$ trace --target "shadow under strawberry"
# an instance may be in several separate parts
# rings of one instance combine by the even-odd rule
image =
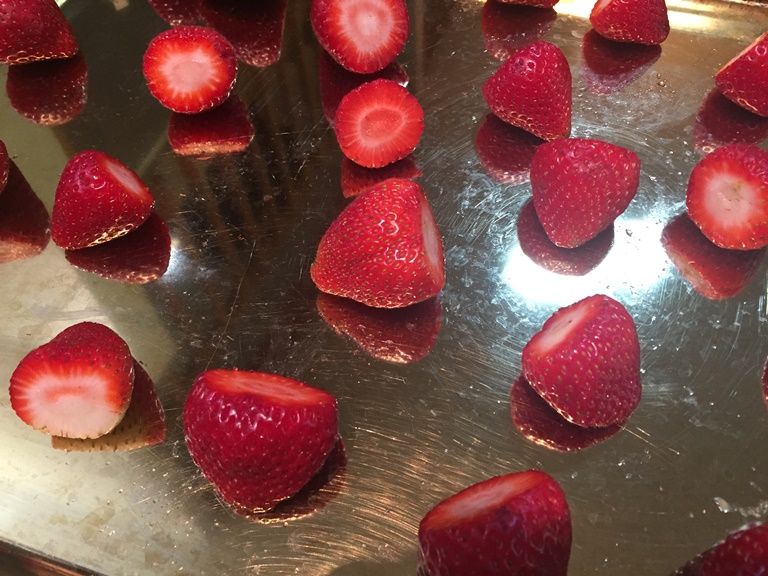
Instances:
[[[4,263],[33,257],[41,253],[50,242],[50,217],[43,203],[32,189],[16,164],[9,158],[7,182],[0,193],[0,263]]]
[[[487,0],[484,5],[481,14],[481,24],[483,40],[487,51],[493,57],[501,61],[505,60],[516,51],[537,40],[549,30],[557,17],[557,13],[554,9],[504,3],[496,0]]]
[[[582,47],[582,68],[585,82],[590,92],[597,94],[613,94],[621,91],[638,79],[653,64],[659,59],[662,51],[661,47],[657,45],[646,45],[614,41],[603,37],[594,30],[590,30],[583,38]]]
[[[342,193],[345,198],[351,198],[390,178],[402,178],[414,180],[422,176],[422,171],[416,163],[412,153],[402,159],[383,167],[377,168],[368,168],[357,164],[348,158],[343,156],[341,166],[341,185]]]
[[[477,152],[481,163],[491,178],[499,182],[512,185],[521,184],[529,181],[532,158],[536,150],[545,141],[520,128],[510,125],[491,113],[487,115],[478,131],[475,142]]]
[[[704,100],[694,122],[693,131],[693,141],[696,150],[705,155],[725,145],[738,143],[751,144],[759,144],[768,137],[768,118],[759,116],[741,107],[724,96],[716,86]]]

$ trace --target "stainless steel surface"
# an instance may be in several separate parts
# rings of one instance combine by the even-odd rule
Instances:
[[[317,75],[318,46],[308,23],[308,0],[290,0],[281,61],[264,69],[241,66],[236,91],[249,107],[258,134],[245,154],[201,160],[176,157],[165,140],[169,114],[147,93],[140,62],[147,41],[167,27],[145,1],[67,0],[63,5],[89,66],[88,104],[74,121],[59,127],[37,126],[19,116],[0,93],[0,138],[49,210],[62,166],[73,153],[95,147],[116,157],[138,172],[154,193],[172,236],[171,265],[161,280],[142,286],[124,285],[75,269],[52,243],[40,256],[0,266],[0,380],[6,384],[19,358],[66,327],[86,319],[113,326],[156,382],[169,422],[165,444],[115,455],[66,453],[52,449],[49,438],[26,427],[13,413],[6,393],[0,399],[0,540],[108,575],[223,574],[373,576],[416,574],[416,529],[423,514],[439,500],[468,485],[494,475],[531,468],[545,469],[562,484],[572,510],[575,529],[570,574],[667,574],[736,527],[768,514],[767,415],[760,382],[768,351],[764,267],[744,292],[726,301],[709,301],[695,292],[668,259],[659,239],[664,225],[682,209],[688,174],[700,157],[692,142],[693,122],[719,68],[768,27],[767,9],[727,3],[670,3],[673,30],[656,62],[618,94],[596,94],[587,89],[581,54],[582,37],[590,29],[584,0],[561,0],[556,19],[542,38],[563,48],[574,75],[573,136],[601,138],[637,151],[642,161],[641,191],[615,226],[613,245],[602,263],[582,278],[546,272],[521,253],[516,232],[517,214],[530,196],[529,184],[507,185],[494,181],[480,163],[473,140],[488,111],[479,88],[500,63],[484,51],[480,1],[410,1],[411,37],[399,61],[410,75],[410,88],[426,110],[426,130],[415,156],[446,247],[447,284],[442,296],[442,328],[430,355],[414,364],[398,365],[376,361],[321,320],[308,268],[322,233],[345,203],[340,190],[341,154],[321,110]],[[267,526],[231,513],[216,498],[185,450],[180,417],[185,396],[196,375],[210,366],[275,371],[327,390],[337,396],[348,460],[341,492],[313,516]],[[521,348],[556,308],[598,291],[623,301],[636,320],[641,341],[644,397],[625,429],[601,443],[576,453],[556,452],[530,442],[515,429],[510,416],[509,389],[519,373]]]

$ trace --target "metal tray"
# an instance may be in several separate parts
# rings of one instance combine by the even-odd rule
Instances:
[[[658,59],[625,88],[606,94],[590,85],[581,54],[591,2],[560,0],[556,18],[541,37],[560,46],[571,64],[574,80],[573,136],[599,138],[636,150],[642,161],[641,190],[615,225],[613,244],[602,263],[583,277],[546,272],[521,252],[516,229],[518,215],[530,196],[529,185],[494,181],[480,161],[474,140],[488,112],[479,88],[500,63],[487,52],[481,26],[483,1],[411,0],[411,36],[400,61],[410,76],[409,87],[426,110],[426,130],[415,156],[446,247],[447,285],[441,297],[442,327],[430,354],[418,362],[400,365],[375,360],[321,319],[308,269],[321,234],[346,203],[340,191],[341,154],[321,108],[317,68],[319,49],[308,21],[309,0],[290,0],[280,61],[264,68],[241,66],[236,91],[247,104],[258,132],[246,153],[200,160],[175,156],[167,142],[168,113],[148,94],[141,71],[141,57],[150,38],[168,27],[144,0],[68,0],[61,5],[73,27],[88,65],[88,103],[77,119],[58,127],[39,126],[20,117],[0,93],[0,137],[49,211],[60,170],[73,153],[94,147],[114,156],[138,172],[153,191],[172,238],[171,264],[162,279],[142,286],[124,285],[74,268],[52,243],[39,256],[0,266],[0,381],[7,383],[20,357],[69,325],[88,319],[105,323],[121,334],[155,381],[167,415],[168,437],[163,444],[130,452],[85,454],[53,450],[47,437],[28,428],[14,415],[6,393],[0,397],[0,539],[8,544],[0,558],[7,572],[41,573],[30,553],[61,560],[74,571],[110,575],[226,574],[368,576],[415,574],[417,522],[440,499],[489,476],[532,468],[546,470],[562,484],[572,510],[574,540],[569,574],[667,574],[732,530],[768,514],[768,466],[764,457],[768,420],[760,382],[768,353],[764,267],[741,294],[720,302],[701,297],[671,262],[660,241],[663,228],[683,207],[688,174],[701,156],[694,146],[693,127],[698,110],[714,85],[713,73],[768,27],[768,9],[756,5],[669,1],[672,31]],[[330,391],[338,398],[347,461],[339,493],[313,516],[267,525],[236,515],[220,503],[185,449],[180,415],[187,392],[198,372],[214,366],[273,371]],[[643,401],[623,430],[603,442],[577,452],[561,453],[526,439],[513,425],[508,395],[519,372],[521,348],[555,309],[598,291],[623,301],[636,320],[642,345]]]

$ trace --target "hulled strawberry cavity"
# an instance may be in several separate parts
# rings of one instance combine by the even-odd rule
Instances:
[[[342,4],[341,20],[343,24],[342,30],[349,30],[348,38],[360,52],[367,53],[375,52],[389,42],[389,37],[393,30],[395,25],[392,12],[378,2],[370,1],[363,2],[348,2]]]
[[[274,402],[285,405],[302,406],[314,405],[327,401],[328,394],[290,379],[277,376],[272,377],[258,373],[221,371],[213,370],[208,372],[207,377],[209,385],[215,390],[229,394],[242,394],[266,398]]]
[[[216,78],[212,72],[213,68],[210,55],[202,48],[197,48],[193,50],[174,52],[169,50],[166,54],[159,69],[161,73],[167,80],[168,87],[172,90],[175,96],[196,92],[215,82]]]
[[[393,135],[402,130],[404,123],[404,116],[400,110],[386,107],[378,107],[365,114],[361,120],[359,128],[359,137],[368,147],[376,147],[389,141]]]
[[[146,192],[143,184],[139,178],[130,170],[120,163],[108,158],[103,158],[103,166],[108,173],[126,190],[136,196],[144,196]]]
[[[708,213],[717,215],[722,224],[727,227],[737,227],[749,220],[759,209],[761,202],[759,188],[746,181],[742,177],[727,173],[713,174],[710,178],[708,185],[709,190],[705,197],[704,202],[705,209]]]

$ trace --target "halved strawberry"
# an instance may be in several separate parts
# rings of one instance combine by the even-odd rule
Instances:
[[[740,250],[751,250],[768,245],[768,153],[754,145],[742,144],[732,144],[720,148],[701,160],[691,172],[686,193],[686,204],[689,216],[707,238],[719,247]]]
[[[570,556],[572,529],[569,508],[563,491],[555,480],[543,472],[530,470],[488,479],[463,490],[441,502],[431,509],[420,522],[418,534],[420,562],[428,576],[453,576],[475,574],[486,576],[509,576],[515,574],[530,576],[565,576]]]
[[[176,154],[206,157],[215,155],[239,153],[247,149],[255,134],[255,129],[246,105],[236,94],[232,94],[225,102],[215,108],[196,114],[172,113],[168,129],[168,138],[172,149]]]
[[[150,191],[137,175],[118,160],[100,151],[90,150],[76,154],[69,160],[62,173],[56,190],[52,212],[51,233],[54,243],[65,249],[77,249],[100,244],[119,237],[138,227],[149,216],[154,204],[154,199]]]
[[[657,45],[649,45],[619,42],[605,38],[594,30],[590,30],[584,35],[582,43],[582,62],[585,82],[591,92],[597,94],[611,94],[619,92],[636,80],[652,65],[661,57],[661,47]]]
[[[764,574],[768,568],[768,522],[759,522],[746,525],[729,534],[725,539],[691,560],[682,568],[676,572],[674,576],[758,576]]]
[[[697,114],[693,127],[693,139],[695,147],[699,152],[705,155],[722,146],[739,143],[746,144],[759,144],[768,137],[768,118],[757,115],[736,104],[724,96],[718,88],[714,88],[703,102]]]
[[[503,2],[498,0],[488,0],[484,3],[481,13],[481,24],[483,39],[486,49],[491,56],[499,60],[504,61],[517,51],[543,36],[551,27],[557,17],[557,12],[554,10]]]
[[[413,180],[418,178],[423,174],[411,154],[404,158],[381,168],[367,168],[359,165],[345,157],[341,161],[341,185],[342,193],[345,198],[352,198],[382,182],[391,178],[409,179]]]
[[[228,97],[235,83],[237,71],[237,61],[233,47],[221,34],[210,28],[195,26],[177,26],[158,35],[150,42],[143,59],[143,71],[150,92],[163,106],[179,113],[198,113],[219,105]]]
[[[522,368],[526,379],[542,398],[568,421],[581,426],[594,427],[608,426],[626,421],[639,403],[641,398],[640,349],[634,320],[620,303],[605,295],[591,296],[555,312],[525,346],[522,353]]]
[[[716,73],[715,80],[719,88],[726,97],[745,109],[762,116],[768,116],[768,31],[757,39]]]
[[[431,298],[441,291],[445,279],[442,241],[429,204],[420,186],[412,180],[390,179],[356,197],[333,222],[321,240],[309,274],[321,291],[355,300],[369,306],[385,308],[405,307]]]
[[[528,132],[504,122],[493,114],[488,114],[479,129],[475,141],[477,153],[481,163],[490,176],[495,180],[507,184],[515,185],[529,182],[531,165],[535,150],[545,141]]]
[[[668,36],[670,29],[666,4],[665,0],[598,0],[590,13],[590,21],[595,30],[604,37],[615,41],[654,45],[662,43]]]
[[[0,193],[2,193],[7,183],[11,165],[11,161],[8,154],[7,149],[3,141],[0,139]]]
[[[11,376],[9,393],[12,407],[21,420],[36,429],[51,435],[73,438],[96,438],[109,432],[120,422],[129,405],[134,381],[134,364],[127,344],[111,329],[98,323],[83,322],[65,329],[49,342],[28,353],[21,361]]]
[[[78,46],[70,25],[55,0],[3,0],[0,4],[0,63],[13,65],[49,59],[70,57],[78,52]]]
[[[6,185],[0,194],[0,263],[33,257],[41,253],[49,243],[50,235],[49,231],[50,219],[44,204],[32,189],[21,172],[13,161],[9,161],[10,169]]]
[[[396,82],[384,79],[378,79],[361,85],[347,94],[341,101],[336,111],[335,126],[337,139],[344,155],[363,167],[374,168],[381,167],[401,159],[414,151],[421,137],[424,126],[424,111],[416,98],[405,88]]]
[[[640,161],[635,153],[626,149],[600,140],[571,138],[545,143],[538,147],[532,161],[530,174],[533,201],[540,221],[552,242],[561,247],[572,248],[580,246],[610,226],[618,216],[624,212],[638,191],[640,171]]]
[[[204,372],[198,376],[185,402],[183,418],[186,443],[193,460],[225,501],[242,509],[257,511],[272,509],[278,502],[297,493],[320,469],[337,441],[337,401],[330,394],[292,379],[276,375],[256,372],[218,369]]]
[[[313,29],[320,44],[341,66],[353,72],[365,74],[375,72],[382,69],[395,59],[402,50],[408,37],[409,21],[405,0],[312,0],[310,18]]]
[[[493,113],[504,121],[527,131],[544,140],[551,140],[569,136],[571,128],[572,100],[572,77],[568,62],[559,47],[544,41],[538,41],[523,48],[508,58],[483,86],[482,93]]]
[[[187,25],[196,25],[200,19],[200,8],[201,0],[148,0],[149,4],[160,17],[172,26]]]

